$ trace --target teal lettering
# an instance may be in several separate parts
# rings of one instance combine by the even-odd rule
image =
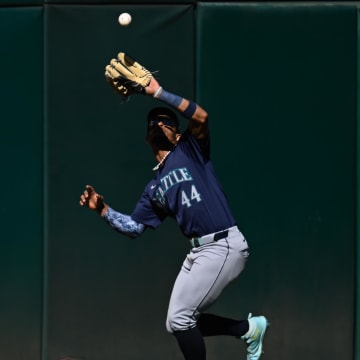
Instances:
[[[166,175],[160,179],[163,189],[162,188],[163,193],[162,196],[172,187],[182,182],[187,181],[192,181],[193,179],[188,169],[186,168],[181,168],[170,171],[167,175]]]
[[[184,181],[191,181],[192,179],[192,177],[190,173],[187,168],[181,168],[179,169],[178,169],[184,179]]]

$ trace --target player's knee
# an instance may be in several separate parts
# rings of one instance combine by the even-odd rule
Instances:
[[[166,322],[166,328],[169,333],[173,333],[179,331],[183,331],[193,327],[196,325],[196,318],[195,320],[192,316],[188,316],[185,314],[178,313],[176,314],[168,314],[168,316]]]

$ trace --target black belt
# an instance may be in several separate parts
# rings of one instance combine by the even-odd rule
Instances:
[[[194,237],[190,239],[190,244],[191,242],[192,247],[198,247],[212,242],[216,242],[221,239],[226,238],[228,235],[229,230],[225,230],[220,232],[219,232],[212,235],[206,235],[203,237]]]

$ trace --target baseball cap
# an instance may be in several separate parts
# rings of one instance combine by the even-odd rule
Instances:
[[[164,107],[157,107],[149,111],[147,118],[148,123],[148,127],[152,126],[156,124],[160,121],[164,123],[165,125],[172,126],[178,128],[179,124],[178,119],[175,113],[175,112],[168,108]]]

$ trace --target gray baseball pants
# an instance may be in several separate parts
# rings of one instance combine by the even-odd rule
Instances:
[[[224,289],[244,270],[247,259],[249,255],[247,242],[242,234],[236,226],[228,228],[228,233],[227,237],[198,247],[192,248],[183,263],[174,285],[170,299],[166,323],[167,332],[181,331],[188,330],[196,326],[197,320],[200,314],[213,304],[218,298]],[[213,234],[209,234],[202,238],[207,238],[213,236]]]

